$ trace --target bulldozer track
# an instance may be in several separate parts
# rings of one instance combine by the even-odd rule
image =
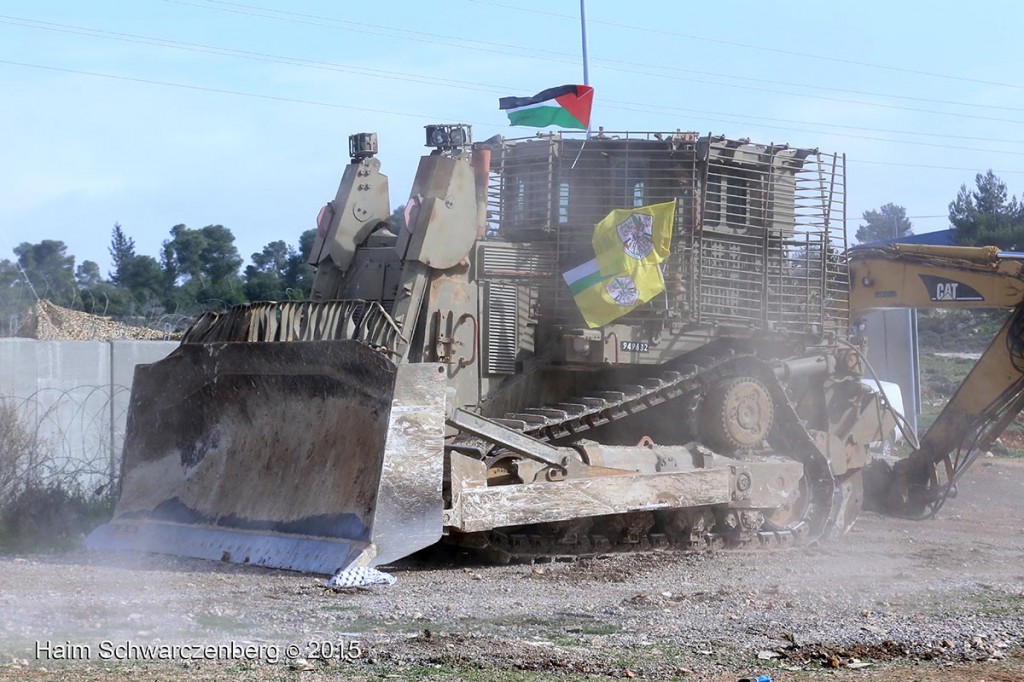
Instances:
[[[757,377],[769,388],[776,409],[776,423],[769,441],[774,450],[803,463],[809,498],[801,518],[781,528],[762,527],[750,530],[723,525],[725,508],[702,507],[679,510],[644,512],[488,531],[483,552],[496,561],[561,561],[621,552],[640,552],[670,549],[701,551],[712,549],[784,547],[812,542],[831,534],[839,512],[839,491],[827,460],[818,449],[771,367],[752,353],[726,347],[693,363],[681,364],[635,382],[510,414],[496,421],[543,441],[561,440],[631,416],[649,408],[670,401],[695,401],[708,386],[725,377],[744,375]],[[690,531],[672,532],[681,514],[688,515]]]
[[[717,374],[726,365],[743,358],[754,358],[752,354],[738,352],[730,348],[724,352],[704,358],[701,362],[683,364],[632,383],[615,386],[612,390],[597,391],[561,402],[508,414],[497,421],[542,441],[553,441],[569,437],[628,417],[654,406],[676,399],[700,389],[718,378]]]

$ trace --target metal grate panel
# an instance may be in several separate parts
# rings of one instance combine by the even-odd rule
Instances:
[[[485,286],[485,318],[484,322],[485,354],[485,367],[488,374],[514,374],[516,370],[516,359],[519,349],[518,329],[519,301],[517,286],[508,284],[488,282]]]
[[[671,256],[662,266],[667,291],[619,320],[623,322],[693,322],[812,333],[832,331],[845,335],[848,323],[848,277],[845,256],[845,157],[811,150],[685,133],[600,133],[593,137],[564,133],[504,142],[493,156],[488,198],[488,236],[548,251],[555,271],[546,279],[537,271],[538,318],[556,325],[580,325],[583,320],[560,274],[594,257],[591,242],[594,225],[612,210],[672,201],[677,204]],[[517,270],[518,264],[494,265]]]
[[[480,279],[492,279],[549,278],[556,274],[556,262],[555,253],[549,248],[538,247],[516,244],[493,244],[483,243],[480,248]]]

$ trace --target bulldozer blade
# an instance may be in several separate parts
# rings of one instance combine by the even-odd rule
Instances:
[[[308,342],[184,344],[162,361],[136,368],[126,433],[119,498],[113,519],[89,534],[87,546],[97,549],[130,549],[328,574],[355,564],[374,565],[392,561],[436,542],[441,537],[445,395],[444,373],[437,364],[396,364],[378,352],[356,341],[312,341]]]

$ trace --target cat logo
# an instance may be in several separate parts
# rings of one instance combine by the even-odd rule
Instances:
[[[970,285],[943,277],[938,276],[921,274],[920,276],[929,293],[930,300],[934,302],[950,301],[955,302],[985,301],[984,297]]]

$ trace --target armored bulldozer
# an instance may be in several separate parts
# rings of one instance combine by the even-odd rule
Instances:
[[[891,432],[894,423],[878,393],[862,382],[861,355],[848,341],[850,307],[845,225],[845,159],[840,154],[681,132],[558,134],[471,143],[469,126],[427,126],[428,155],[422,156],[402,218],[392,223],[387,177],[381,173],[375,134],[355,134],[336,198],[321,210],[311,261],[318,269],[311,300],[255,303],[199,317],[169,358],[135,371],[116,517],[89,536],[92,547],[129,548],[324,573],[350,566],[388,563],[442,540],[501,560],[590,555],[621,551],[783,544],[833,537],[850,529],[861,507],[869,446]]]

